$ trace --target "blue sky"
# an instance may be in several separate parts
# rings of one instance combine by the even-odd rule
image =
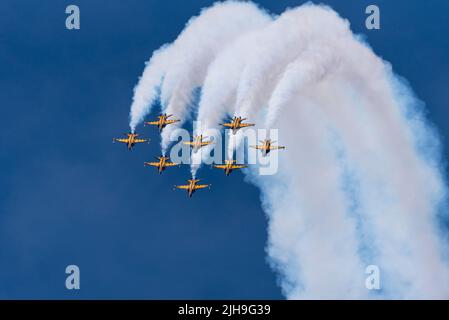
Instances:
[[[248,298],[277,299],[282,297],[275,275],[265,261],[266,219],[259,202],[259,192],[254,186],[244,183],[242,173],[236,172],[226,178],[223,173],[203,167],[198,175],[214,185],[210,192],[198,192],[191,200],[182,192],[172,191],[172,186],[189,178],[189,167],[168,170],[161,176],[142,164],[160,153],[158,131],[140,127],[141,132],[152,139],[151,145],[138,146],[130,153],[124,146],[112,144],[111,139],[128,130],[128,116],[133,88],[153,50],[165,43],[173,41],[188,19],[213,1],[119,1],[21,1],[5,0],[0,3],[0,104],[2,112],[0,163],[0,298],[128,298],[189,299]],[[392,63],[395,72],[407,79],[418,97],[426,103],[429,118],[437,127],[442,137],[446,160],[449,123],[446,109],[449,98],[449,24],[447,20],[449,2],[444,0],[418,1],[336,1],[324,1],[350,21],[354,32],[364,34],[376,53]],[[376,3],[381,8],[381,31],[367,31],[364,26],[366,5]],[[81,268],[81,291],[65,290],[65,266],[75,264]],[[81,31],[65,30],[65,6],[77,4],[81,11]],[[267,0],[257,2],[273,13],[279,13],[304,1]]]

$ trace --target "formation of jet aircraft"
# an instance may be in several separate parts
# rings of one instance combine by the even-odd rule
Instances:
[[[141,143],[149,142],[149,139],[138,138],[139,134],[133,132],[125,134],[126,138],[113,138],[113,142],[125,143],[130,151],[136,144]],[[201,180],[193,178],[186,181],[189,183],[182,185],[176,185],[175,189],[187,190],[189,197],[192,197],[193,193],[197,190],[206,188],[210,188],[211,184],[197,184]],[[162,156],[158,157],[154,157],[159,161],[151,162],[144,162],[144,166],[151,166],[157,168],[159,175],[168,167],[179,166],[179,164],[169,161],[169,157]],[[221,124],[225,127],[232,129],[234,135],[239,129],[256,125],[251,123],[243,123],[246,118],[234,116],[229,122]],[[227,177],[233,170],[246,168],[248,165],[241,164],[237,164],[235,160],[225,160],[225,164],[216,164],[212,167],[223,170]],[[168,115],[164,113],[158,116],[158,120],[145,122],[146,125],[154,125],[161,131],[168,125],[179,121],[181,120],[168,120],[174,115]],[[191,146],[193,152],[197,152],[202,147],[212,144],[212,140],[203,141],[208,137],[203,137],[202,135],[198,135],[191,141],[182,143]],[[283,146],[273,146],[274,141],[270,139],[261,140],[262,145],[250,146],[250,147],[261,150],[263,156],[266,156],[271,150],[282,149],[286,148]]]
[[[157,168],[160,175],[167,167],[169,167],[178,166],[179,164],[168,161],[169,159],[169,157],[161,156],[159,157],[154,157],[159,161],[155,162],[144,162],[144,165],[147,166],[152,166]]]
[[[234,116],[231,120],[231,121],[227,123],[224,123],[221,125],[229,128],[232,129],[233,134],[236,134],[237,131],[242,128],[247,127],[253,126],[256,124],[246,123],[241,122],[248,119],[246,118],[245,118]]]

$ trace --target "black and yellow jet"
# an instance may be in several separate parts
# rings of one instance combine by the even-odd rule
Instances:
[[[224,170],[226,176],[228,176],[233,170],[238,169],[246,168],[247,166],[248,165],[235,164],[236,160],[225,160],[225,164],[213,165],[213,167]]]
[[[190,179],[186,181],[188,181],[188,184],[184,185],[179,185],[175,186],[175,188],[185,190],[187,190],[188,194],[189,197],[193,197],[192,196],[195,191],[199,189],[210,188],[211,184],[196,184],[201,180],[199,179]]]
[[[229,128],[232,129],[233,134],[234,134],[240,129],[246,127],[254,126],[256,124],[247,123],[243,123],[241,122],[248,119],[246,118],[245,118],[234,116],[231,120],[230,122],[221,124],[221,125]]]
[[[159,131],[163,131],[161,130],[166,127],[169,124],[175,123],[181,121],[179,120],[169,120],[167,119],[174,115],[168,115],[165,113],[158,116],[158,120],[154,121],[152,121],[144,122],[144,126],[147,125],[154,125],[158,127]]]
[[[203,137],[203,135],[197,135],[199,136],[195,136],[193,140],[188,142],[183,142],[183,144],[190,145],[194,153],[195,152],[196,152],[201,148],[207,145],[209,145],[213,143],[212,141],[204,141],[202,140],[207,137]]]
[[[113,138],[113,142],[117,142],[124,143],[127,145],[128,150],[131,150],[134,145],[138,143],[150,142],[150,139],[142,139],[136,138],[140,135],[136,133],[126,133],[127,138]]]
[[[152,166],[157,168],[160,175],[166,168],[167,167],[171,167],[179,165],[179,164],[168,161],[169,159],[169,157],[162,156],[160,157],[154,157],[159,160],[156,162],[144,162],[144,165],[147,166]]]
[[[262,145],[251,146],[249,147],[254,148],[260,150],[261,150],[263,156],[265,156],[272,150],[286,149],[285,148],[284,146],[273,146],[272,144],[277,141],[273,141],[270,139],[266,139],[261,141]]]

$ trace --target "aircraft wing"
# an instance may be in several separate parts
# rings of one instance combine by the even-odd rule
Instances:
[[[221,169],[225,169],[226,167],[226,165],[214,165],[215,168]]]
[[[165,162],[165,166],[168,167],[176,166],[179,164],[170,162]]]
[[[285,146],[272,146],[269,148],[273,150],[278,149],[285,149]]]
[[[150,125],[158,125],[159,123],[159,121],[148,121],[150,122],[145,122],[145,124]]]
[[[188,190],[189,188],[189,186],[187,185],[181,185],[177,186],[174,186],[179,189],[183,189]]]
[[[198,184],[200,185],[195,185],[194,188],[197,189],[201,189],[209,187],[209,185],[205,184]]]
[[[167,120],[166,119],[165,124],[170,124],[175,123],[181,121],[179,120]]]
[[[115,138],[114,140],[118,142],[127,143],[129,142],[129,139],[121,138]]]
[[[195,143],[191,141],[185,141],[187,142],[183,142],[183,144],[188,145],[192,145]]]
[[[256,125],[254,124],[244,123],[240,123],[239,127],[243,128],[244,127],[248,127]]]
[[[252,148],[260,150],[267,149],[263,146],[249,146]]]
[[[153,166],[155,167],[159,167],[160,163],[158,162],[144,162],[145,165]]]
[[[248,166],[244,165],[233,165],[232,164],[231,169],[240,169],[245,168]]]
[[[231,123],[225,123],[221,125],[223,125],[223,126],[227,127],[231,127],[234,125]]]
[[[201,146],[204,146],[212,144],[212,141],[209,141],[205,142],[201,142]]]
[[[146,142],[149,140],[145,139],[135,139],[134,142],[137,143],[141,143]]]

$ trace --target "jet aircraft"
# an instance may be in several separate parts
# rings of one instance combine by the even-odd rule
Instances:
[[[212,141],[203,141],[204,138],[207,138],[202,136],[204,135],[198,135],[192,140],[194,141],[184,142],[182,143],[188,145],[192,146],[193,152],[196,152],[201,148],[207,145],[209,145],[213,143]]]
[[[164,128],[169,124],[175,123],[181,121],[179,120],[169,120],[170,117],[173,116],[172,114],[168,115],[165,113],[158,116],[158,120],[154,121],[152,121],[144,122],[144,125],[156,125],[160,132]]]
[[[273,141],[270,139],[264,139],[266,140],[261,140],[262,145],[251,146],[249,147],[254,148],[260,150],[261,150],[263,156],[266,156],[271,150],[284,149],[286,148],[283,146],[273,146],[272,144],[277,141]]]
[[[192,179],[194,178],[187,180],[188,182],[188,184],[184,185],[176,185],[175,188],[180,189],[187,190],[189,197],[192,197],[193,193],[197,190],[199,189],[203,189],[209,187],[210,189],[211,184],[196,184],[201,180],[199,179]]]
[[[157,168],[160,175],[167,167],[171,167],[176,166],[179,164],[168,161],[169,159],[169,157],[162,156],[160,157],[154,157],[159,160],[156,162],[144,162],[144,165],[147,166],[152,166]]]
[[[248,166],[245,165],[235,164],[236,160],[225,160],[225,164],[214,165],[212,166],[219,169],[223,169],[227,177],[232,171],[234,171],[232,170],[245,168]]]
[[[241,122],[248,119],[246,118],[245,118],[234,116],[231,120],[230,122],[224,123],[221,125],[232,129],[233,134],[237,134],[235,133],[240,129],[246,127],[253,126],[256,124],[246,123]]]
[[[150,139],[144,139],[136,138],[140,135],[136,133],[126,133],[127,138],[113,138],[113,142],[117,142],[124,143],[127,145],[128,150],[131,150],[134,145],[138,143],[150,142]]]

